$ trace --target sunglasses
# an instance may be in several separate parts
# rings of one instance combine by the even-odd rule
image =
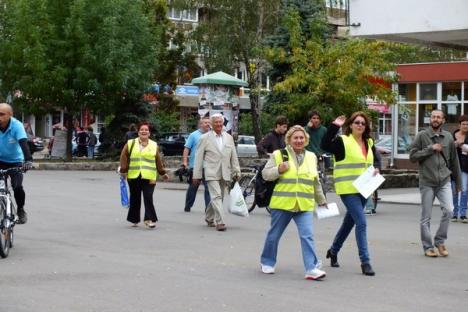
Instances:
[[[361,121],[354,121],[353,124],[358,125],[366,126],[366,123]]]

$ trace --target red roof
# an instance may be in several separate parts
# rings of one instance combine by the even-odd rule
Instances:
[[[451,81],[468,81],[468,62],[451,62],[449,63],[430,63],[408,64],[402,64],[397,66],[396,70],[400,76],[399,83],[420,82],[428,82]]]

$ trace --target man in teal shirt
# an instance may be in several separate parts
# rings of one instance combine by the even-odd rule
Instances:
[[[323,137],[327,131],[326,127],[321,125],[321,117],[318,111],[311,110],[308,114],[309,120],[308,124],[304,127],[306,131],[309,135],[309,143],[306,147],[306,150],[314,152],[318,160],[324,152],[320,147],[321,143]]]

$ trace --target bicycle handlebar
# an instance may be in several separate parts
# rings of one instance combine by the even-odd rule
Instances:
[[[1,169],[0,170],[0,176],[3,176],[13,172],[21,172],[23,173],[24,171],[22,167],[11,167],[13,168]]]

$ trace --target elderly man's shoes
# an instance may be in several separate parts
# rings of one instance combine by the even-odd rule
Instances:
[[[217,224],[216,226],[216,230],[219,231],[226,231],[226,225],[224,224]]]
[[[426,257],[430,257],[433,258],[438,257],[437,253],[435,252],[433,248],[428,248],[430,249],[426,249],[424,254],[425,254]]]
[[[437,246],[436,245],[439,255],[443,257],[447,257],[449,254],[444,244],[441,244]]]

